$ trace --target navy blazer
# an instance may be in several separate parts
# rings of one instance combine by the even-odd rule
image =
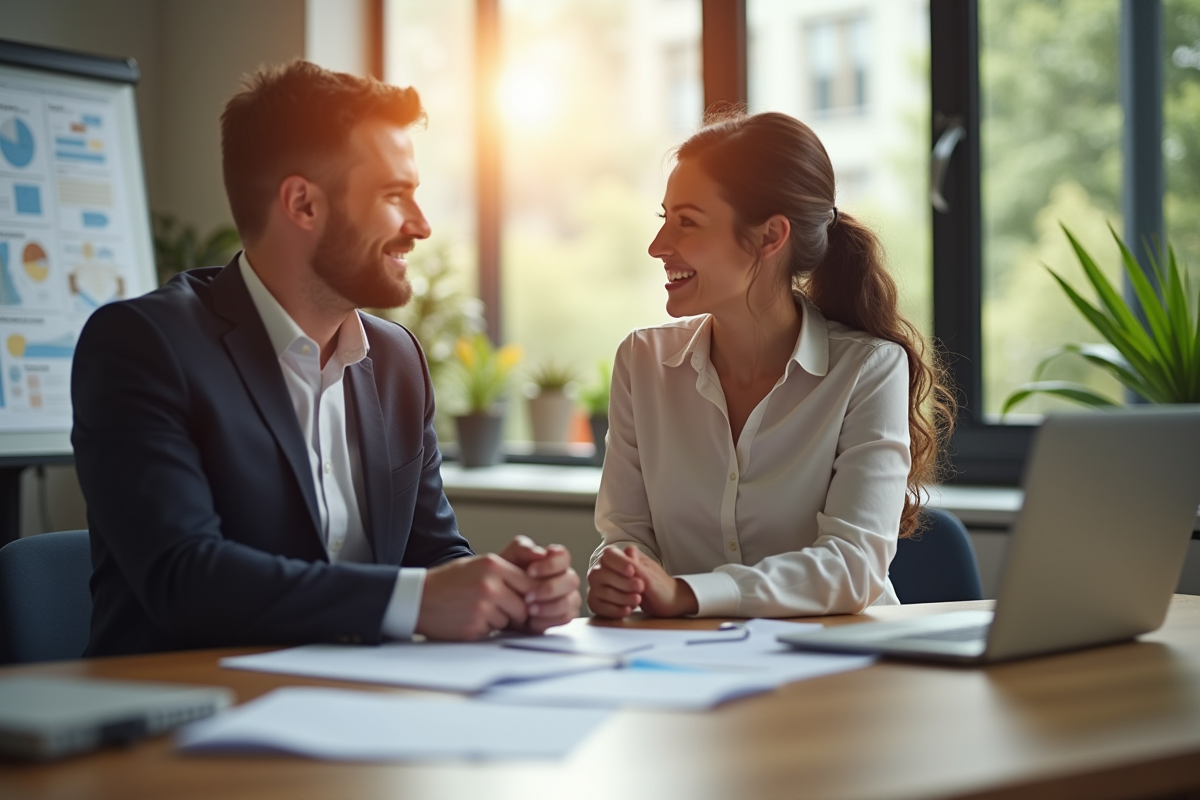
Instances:
[[[439,469],[441,457],[433,427],[434,400],[426,362],[414,337],[399,325],[362,314],[370,349],[368,357],[346,369],[347,424],[357,431],[363,467],[365,525],[375,564],[329,563],[320,534],[318,508],[304,439],[274,349],[234,260],[228,267],[191,270],[143,297],[102,306],[88,320],[78,342],[72,371],[73,443],[78,476],[87,504],[93,563],[93,615],[88,655],[110,655],[202,647],[320,642],[378,642],[399,566],[430,567],[471,553],[444,495]]]

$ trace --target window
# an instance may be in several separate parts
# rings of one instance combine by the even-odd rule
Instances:
[[[1200,114],[1198,74],[1187,65],[1187,49],[1200,38],[1200,4],[1196,0],[1052,2],[1037,0],[931,0],[933,129],[935,139],[960,126],[966,132],[951,160],[945,187],[950,209],[934,216],[935,331],[953,354],[956,380],[967,401],[955,442],[961,478],[968,482],[1016,483],[1038,416],[1056,404],[1042,400],[1022,407],[1027,416],[999,420],[997,412],[1011,389],[1032,377],[1033,366],[1062,342],[1097,340],[1045,273],[1042,261],[1082,286],[1078,268],[1057,225],[1064,222],[1099,256],[1113,277],[1119,274],[1106,220],[1141,253],[1141,239],[1161,240],[1164,225],[1196,277],[1194,225],[1183,221],[1189,210],[1195,218],[1196,170],[1177,169],[1171,159],[1186,160]],[[1123,389],[1064,357],[1046,377],[1083,379],[1119,398]],[[1167,119],[1161,130],[1156,126],[1160,109]],[[1162,162],[1168,163],[1164,193]]]
[[[1001,421],[999,407],[1048,351],[1065,342],[1095,340],[1046,275],[1042,263],[1078,272],[1056,224],[1063,221],[1098,253],[1111,253],[1104,225],[1165,232],[1198,281],[1200,268],[1200,0],[858,0],[852,6],[824,0],[459,0],[387,0],[389,78],[422,87],[430,104],[430,134],[417,145],[431,218],[454,248],[467,284],[477,275],[496,336],[524,345],[530,365],[548,357],[573,360],[580,370],[610,355],[625,331],[664,320],[658,269],[646,253],[669,162],[664,156],[699,123],[706,87],[747,99],[751,111],[780,110],[809,122],[827,146],[838,178],[838,204],[870,221],[884,239],[908,314],[945,346],[965,406],[953,448],[961,481],[1015,483],[1038,417],[1056,404],[1038,399]],[[930,213],[926,146],[958,139],[940,188],[948,209]],[[481,113],[495,115],[497,198],[483,197],[487,164],[461,155],[480,151]],[[1147,128],[1125,105],[1148,98],[1163,111],[1161,147],[1139,145],[1128,131]],[[1121,94],[1123,64],[1144,64],[1148,55],[1161,60],[1162,91],[1135,72],[1132,101]],[[1121,37],[1146,10],[1161,11],[1161,39],[1134,36],[1121,59]],[[1062,358],[1056,377],[1087,380],[1119,397],[1121,389],[1086,367]],[[491,72],[470,65],[482,31],[494,34],[500,54]],[[1129,153],[1166,163],[1156,195],[1153,168],[1130,168]],[[517,407],[510,414],[509,438],[525,438],[525,414]],[[503,99],[491,110],[476,99],[497,91]],[[492,247],[485,222],[490,213],[498,220]]]
[[[434,241],[418,250],[441,246],[449,252],[468,287],[479,286],[497,339],[523,347],[523,378],[548,361],[572,365],[581,379],[590,376],[600,360],[611,360],[620,341],[632,328],[665,322],[663,274],[645,250],[656,231],[671,149],[699,125],[702,114],[700,0],[490,0],[389,0],[385,6],[386,79],[419,87],[429,114],[428,131],[414,136],[423,182],[419,193],[434,230]],[[511,441],[529,440],[529,425],[520,390],[508,404],[506,437]],[[473,57],[489,39],[497,44],[495,61],[481,66]],[[442,409],[454,410],[454,381],[438,386]],[[497,219],[496,252],[490,253],[483,219]],[[487,259],[498,261],[497,291],[489,297]],[[495,163],[466,159],[462,155],[482,152],[493,147]],[[493,168],[491,190],[479,175]],[[586,423],[574,427],[582,439]]]
[[[819,14],[822,5],[811,2],[791,3],[791,11],[804,19],[803,26],[811,96],[807,107],[819,115],[837,112],[863,114],[867,105],[868,77],[872,55],[870,41],[870,19],[866,14],[832,19],[825,18],[807,19],[815,9]],[[873,11],[877,13],[881,11],[877,2]],[[780,10],[777,4],[772,11]]]
[[[904,312],[927,334],[932,333],[927,175],[922,157],[926,149],[929,96],[929,20],[927,3],[878,0],[860,3],[853,16],[828,17],[830,5],[820,0],[748,0],[747,9],[749,111],[756,112],[772,110],[790,114],[807,123],[821,139],[831,159],[837,179],[837,206],[867,221],[881,237],[901,290]],[[874,49],[870,45],[871,29],[913,32]],[[795,77],[806,64],[811,78],[812,99],[798,92]],[[868,75],[880,75],[877,101],[867,106]],[[797,53],[794,31],[806,31]],[[853,114],[823,112],[848,108],[856,110]]]

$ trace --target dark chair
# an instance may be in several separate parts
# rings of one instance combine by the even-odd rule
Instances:
[[[37,534],[11,542],[0,549],[0,664],[81,658],[88,643],[92,602],[89,585],[92,568],[88,532],[83,530]]]
[[[901,539],[895,556],[889,568],[889,575],[900,600],[903,604],[973,600],[982,599],[983,595],[976,557],[965,526],[955,515],[945,510],[927,507],[922,510],[926,527],[914,538]]]

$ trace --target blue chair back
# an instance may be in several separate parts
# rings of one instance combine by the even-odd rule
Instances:
[[[982,599],[983,594],[976,557],[966,528],[955,515],[942,509],[924,508],[922,512],[926,526],[915,538],[901,538],[896,555],[889,569],[889,576],[901,602],[905,604],[973,600]]]
[[[38,534],[11,542],[0,549],[0,664],[81,658],[88,643],[92,602],[89,585],[92,569],[89,538],[86,529]]]

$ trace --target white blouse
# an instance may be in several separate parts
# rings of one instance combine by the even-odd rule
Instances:
[[[724,395],[710,357],[712,318],[706,315],[633,331],[618,348],[613,371],[608,440],[594,520],[603,540],[591,563],[607,545],[637,546],[691,586],[699,602],[699,616],[775,617],[859,612],[872,604],[891,605],[899,602],[886,572],[896,549],[910,460],[908,424],[908,365],[902,347],[825,319],[813,305],[801,300],[802,329],[783,376],[749,416],[737,443],[733,443]]]

